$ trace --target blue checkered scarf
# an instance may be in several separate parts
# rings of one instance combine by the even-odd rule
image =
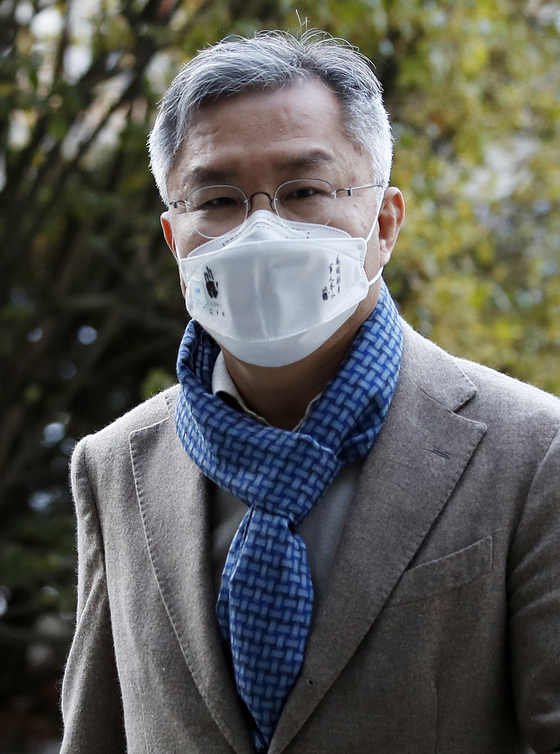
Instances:
[[[188,324],[179,350],[178,375],[181,386],[176,413],[177,433],[186,451],[207,477],[245,502],[250,507],[232,541],[222,578],[217,610],[222,633],[231,647],[237,689],[257,724],[252,734],[258,751],[266,751],[288,695],[300,673],[311,616],[313,593],[305,546],[296,529],[345,464],[359,460],[368,453],[381,429],[397,382],[402,352],[402,329],[394,303],[383,281],[377,306],[358,332],[334,379],[330,381],[296,432],[264,425],[232,408],[212,392],[212,372],[220,348],[195,320]]]

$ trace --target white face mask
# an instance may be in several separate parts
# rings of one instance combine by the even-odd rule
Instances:
[[[367,296],[369,289],[381,276],[383,267],[372,280],[368,281],[364,268],[367,245],[375,224],[366,239],[353,237],[344,231],[330,226],[282,220],[270,211],[257,210],[239,227],[198,247],[185,258],[180,259],[180,271],[186,287],[186,306],[191,316],[223,347],[241,360],[259,366],[279,367],[301,360],[319,348],[356,310],[359,303]]]

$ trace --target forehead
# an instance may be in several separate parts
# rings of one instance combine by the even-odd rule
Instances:
[[[345,135],[342,113],[336,94],[318,80],[293,85],[271,92],[247,92],[204,106],[194,118],[168,179],[168,187],[172,193],[177,189],[208,182],[238,182],[255,176],[281,178],[298,170],[329,171],[337,178],[338,173],[360,171],[366,162],[365,154]]]

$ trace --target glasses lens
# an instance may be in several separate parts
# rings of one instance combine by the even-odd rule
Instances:
[[[200,188],[190,193],[185,202],[185,207],[194,229],[201,235],[208,238],[216,238],[240,225],[246,219],[248,201],[243,191],[237,187],[226,185],[217,185]]]
[[[335,189],[329,182],[319,179],[299,179],[290,181],[279,186],[274,195],[274,205],[279,216],[287,220],[324,224],[328,224],[333,216],[336,193]]]

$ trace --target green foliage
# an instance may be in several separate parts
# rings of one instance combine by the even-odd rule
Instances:
[[[174,377],[168,372],[162,369],[155,368],[149,371],[142,385],[142,398],[147,399],[172,386],[175,382]]]
[[[0,749],[58,735],[57,685],[71,629],[74,595],[74,524],[66,481],[68,457],[76,439],[99,427],[171,382],[177,347],[186,319],[174,260],[163,242],[159,225],[161,205],[149,173],[145,143],[157,103],[177,69],[199,49],[227,34],[251,34],[262,28],[300,29],[298,19],[348,39],[375,62],[395,129],[394,183],[404,191],[408,216],[386,278],[405,316],[421,331],[455,354],[474,358],[560,395],[560,260],[560,5],[552,2],[504,0],[297,0],[120,0],[83,4],[76,0],[2,0],[0,6],[0,338],[2,420],[0,430]]]

